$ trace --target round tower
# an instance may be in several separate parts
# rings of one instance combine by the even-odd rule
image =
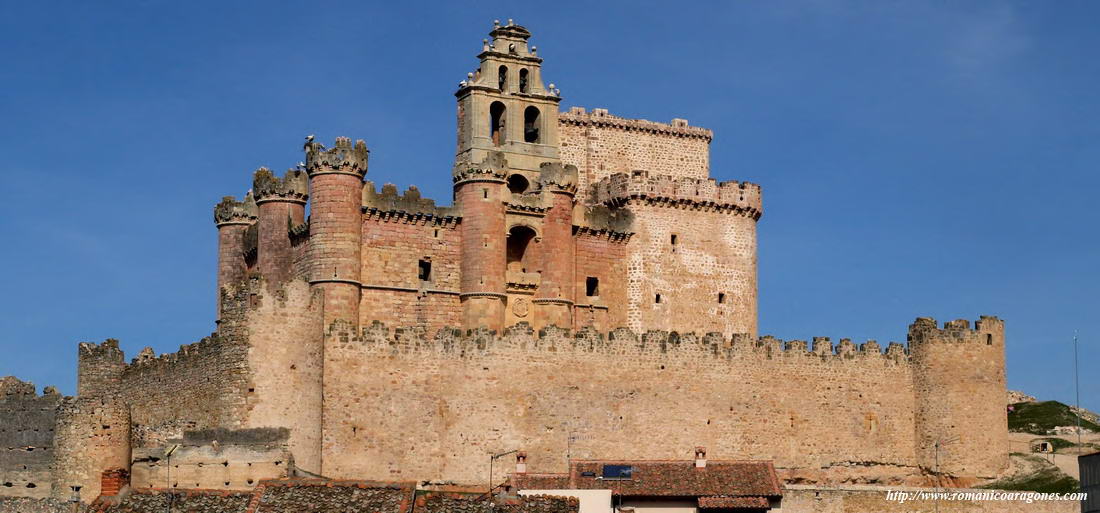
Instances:
[[[306,145],[306,170],[309,176],[310,194],[310,222],[309,233],[310,285],[323,291],[324,326],[327,331],[332,322],[339,320],[357,326],[359,321],[362,221],[362,201],[363,179],[367,171],[368,149],[361,139],[353,145],[349,138],[339,136],[330,150],[310,139]]]
[[[995,317],[982,316],[971,330],[967,320],[948,321],[941,330],[933,318],[918,318],[908,329],[916,408],[915,415],[917,462],[925,472],[935,476],[947,476],[967,479],[994,477],[1006,467],[1008,462],[1008,442],[1003,322]]]
[[[254,173],[253,190],[258,211],[257,261],[256,266],[260,274],[271,284],[283,283],[293,275],[292,266],[293,258],[290,237],[290,228],[303,224],[309,184],[305,171],[289,170],[281,179],[266,168],[261,168]]]
[[[214,219],[218,232],[218,251],[216,320],[220,320],[224,290],[227,286],[243,281],[247,273],[247,265],[245,257],[245,231],[257,220],[257,207],[250,192],[239,202],[232,196],[226,196],[214,208]]]
[[[548,196],[551,207],[544,218],[542,230],[543,246],[550,249],[542,253],[543,261],[541,282],[536,296],[532,301],[536,310],[536,329],[551,325],[568,329],[573,326],[572,314],[576,287],[575,283],[575,246],[572,234],[574,198],[577,186],[577,167],[548,162],[541,166],[539,180],[541,191]]]
[[[463,323],[465,328],[472,329],[482,326],[499,331],[503,330],[506,296],[505,291],[506,243],[504,205],[505,194],[510,194],[506,186],[507,166],[503,153],[490,153],[480,164],[458,163],[453,174],[455,205],[462,214],[462,221],[459,226],[461,238],[461,265],[460,296],[463,312]]]

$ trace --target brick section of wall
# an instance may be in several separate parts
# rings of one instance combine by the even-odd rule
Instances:
[[[1006,389],[1003,322],[993,317],[983,317],[975,323],[975,329],[971,329],[968,320],[946,322],[943,328],[938,330],[935,319],[921,318],[909,328],[911,354],[914,362],[914,383],[916,402],[916,431],[919,463],[925,470],[953,475],[994,477],[1007,467],[1009,450],[1007,420],[1003,397]],[[940,441],[938,464],[935,444]]]
[[[311,176],[310,239],[309,259],[312,266],[309,280],[348,280],[348,283],[332,282],[322,284],[326,299],[324,311],[326,325],[337,319],[354,323],[358,323],[359,288],[362,246],[361,242],[363,218],[361,212],[363,182],[359,175],[327,172]]]
[[[391,333],[383,326],[367,327],[361,336],[336,333],[325,350],[332,370],[343,378],[326,386],[326,414],[341,419],[326,431],[326,443],[339,448],[326,458],[326,468],[335,475],[383,479],[445,479],[473,483],[485,478],[478,465],[488,453],[525,449],[530,472],[563,471],[565,454],[578,458],[685,458],[695,445],[706,445],[712,458],[774,459],[781,472],[810,482],[834,479],[891,479],[901,483],[916,473],[911,372],[903,347],[894,344],[885,355],[872,342],[859,351],[850,341],[842,341],[834,351],[828,339],[816,340],[812,353],[805,342],[789,342],[785,351],[778,340],[649,333],[639,339],[626,329],[612,332],[609,338],[587,331],[576,336],[550,329],[536,336],[521,324],[499,337],[478,331],[465,338],[448,331],[427,339],[413,330]],[[361,396],[374,398],[369,409],[353,401]],[[640,434],[662,444],[637,444]],[[820,419],[832,419],[822,437]]]
[[[574,329],[590,326],[599,331],[608,331],[618,326],[625,326],[627,319],[626,280],[627,270],[625,258],[627,246],[626,241],[605,234],[582,232],[575,237],[575,294]],[[595,278],[598,282],[597,296],[588,296],[587,283],[588,278]]]
[[[365,325],[377,320],[388,324],[423,327],[433,333],[444,326],[457,326],[462,324],[461,308],[458,295],[460,288],[460,241],[457,221],[396,213],[373,212],[367,215],[363,224],[363,288],[360,309],[360,323]],[[426,282],[419,281],[419,264],[422,259],[430,263],[430,280]]]
[[[676,120],[671,124],[622,118],[608,114],[605,109],[594,109],[589,113],[582,108],[574,108],[559,115],[560,153],[562,163],[575,165],[579,170],[578,191],[587,191],[589,185],[615,173],[628,173],[635,170],[643,170],[680,177],[705,178],[709,177],[709,144],[713,135],[710,130],[688,126],[685,120]]]
[[[42,498],[50,496],[51,491],[55,436],[56,409],[62,399],[55,389],[48,388],[43,395],[38,395],[33,384],[9,376],[0,378],[0,465],[0,496]]]
[[[541,282],[534,298],[536,313],[536,329],[551,325],[566,328],[573,327],[572,313],[575,290],[574,272],[576,268],[575,243],[572,234],[573,206],[573,194],[561,192],[547,192],[553,205],[542,222],[542,240],[539,244],[543,260],[542,265]]]

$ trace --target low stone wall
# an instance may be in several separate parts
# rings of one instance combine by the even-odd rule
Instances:
[[[919,492],[934,492],[934,489],[920,488],[866,486],[825,487],[786,485],[780,509],[771,510],[775,513],[908,513],[937,511],[941,513],[1079,513],[1080,501],[1036,501],[1029,503],[1025,501],[961,501],[941,500],[937,503],[933,500],[899,502],[887,499],[887,493],[892,491]],[[995,490],[967,489],[944,489],[949,492],[992,492]]]
[[[0,513],[72,513],[71,504],[64,501],[53,499],[42,499],[11,497],[0,497]],[[83,513],[87,511],[86,507],[82,505],[77,508],[77,513]]]

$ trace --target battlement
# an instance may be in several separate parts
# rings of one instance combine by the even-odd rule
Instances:
[[[634,171],[630,174],[620,173],[601,179],[592,189],[594,203],[616,206],[636,200],[682,208],[722,211],[744,215],[757,219],[762,215],[762,202],[761,187],[754,183],[733,181],[719,182],[713,179],[679,178],[667,175],[651,174],[645,171]]]
[[[109,339],[101,343],[87,342],[82,342],[78,344],[78,358],[82,360],[96,360],[117,363],[124,363],[124,353],[119,347],[118,339]]]
[[[1003,344],[1003,337],[1004,323],[998,317],[982,315],[974,324],[974,329],[970,329],[970,321],[963,319],[945,322],[942,329],[937,327],[937,321],[932,318],[924,317],[916,319],[909,327],[908,340],[911,344],[940,341],[949,342],[964,342],[981,343],[989,345],[998,344]]]
[[[457,185],[468,182],[487,182],[503,183],[507,175],[508,163],[503,152],[489,152],[480,163],[466,162],[456,162],[452,172],[453,183]]]
[[[217,226],[233,224],[251,224],[255,222],[257,218],[257,207],[253,196],[250,191],[242,201],[237,202],[234,196],[226,196],[222,198],[221,202],[215,205],[213,213],[215,222]]]
[[[355,334],[347,323],[337,322],[329,327],[329,336],[351,346],[394,354],[427,352],[467,359],[510,353],[600,354],[644,357],[660,359],[723,360],[746,358],[766,359],[812,357],[822,361],[846,361],[858,359],[876,358],[901,364],[908,364],[908,354],[903,344],[891,342],[884,353],[873,339],[857,346],[845,337],[834,349],[828,337],[814,337],[812,349],[804,340],[784,341],[771,336],[764,336],[754,340],[742,333],[727,337],[715,332],[703,334],[650,330],[640,334],[623,327],[604,333],[588,327],[576,331],[550,326],[536,332],[525,322],[513,325],[500,334],[485,328],[464,331],[456,328],[441,328],[432,338],[421,328],[416,327],[391,329],[381,322],[376,321]]]
[[[578,170],[576,166],[569,164],[564,164],[557,162],[545,162],[540,165],[539,185],[544,190],[557,191],[571,193],[575,193],[577,189],[578,177]]]
[[[441,207],[436,205],[434,199],[422,198],[419,189],[415,186],[411,186],[402,194],[398,194],[396,185],[387,183],[383,185],[381,192],[377,191],[373,182],[366,181],[363,188],[363,212],[380,213],[419,214],[448,220],[459,217],[454,207]]]
[[[253,183],[253,192],[255,196],[255,202],[259,204],[269,201],[287,201],[304,204],[308,198],[309,185],[307,174],[300,170],[288,170],[282,178],[278,177],[266,167],[262,167],[254,172]]]
[[[663,123],[640,119],[628,119],[609,114],[607,109],[596,108],[587,113],[584,107],[572,107],[569,111],[559,113],[559,123],[581,126],[593,126],[620,129],[626,131],[634,131],[688,138],[696,138],[703,139],[709,143],[713,138],[713,132],[705,128],[690,126],[686,119],[674,119],[669,123]]]
[[[614,239],[627,240],[633,233],[634,214],[627,210],[611,208],[603,205],[597,205],[575,210],[573,224],[578,227],[578,233],[588,233],[600,235],[607,235]]]
[[[23,381],[13,376],[0,377],[0,401],[8,399],[31,399],[39,397],[36,391],[36,388],[32,382]],[[43,392],[42,396],[54,396],[58,395],[57,390],[53,387],[46,387]]]
[[[358,139],[353,146],[350,138],[344,137],[337,137],[333,148],[327,149],[323,144],[313,141],[312,136],[309,136],[305,145],[306,158],[305,167],[310,176],[321,173],[340,172],[354,174],[362,176],[367,172],[369,153],[364,141]]]

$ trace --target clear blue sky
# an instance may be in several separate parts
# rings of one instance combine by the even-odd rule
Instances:
[[[1095,197],[1100,187],[1100,58],[1100,5],[1092,2],[856,2],[824,1],[750,1],[703,4],[622,2],[446,3],[430,6],[417,3],[119,2],[5,2],[0,9],[0,146],[2,150],[0,372],[74,392],[76,342],[117,337],[130,358],[146,345],[166,353],[213,331],[216,234],[210,210],[223,194],[243,195],[261,164],[280,171],[298,163],[303,135],[363,137],[373,151],[368,180],[417,186],[447,204],[454,145],[454,93],[495,19],[513,18],[533,31],[548,81],[559,86],[567,106],[603,107],[618,115],[666,121],[678,116],[714,130],[712,176],[753,181],[765,187],[765,215],[759,223],[761,332],[789,339],[822,336],[904,341],[907,326],[917,315],[948,319],[998,315],[1007,321],[1009,386],[1041,397],[1073,402],[1071,336],[1080,330],[1084,405],[1100,411],[1099,231]]]

